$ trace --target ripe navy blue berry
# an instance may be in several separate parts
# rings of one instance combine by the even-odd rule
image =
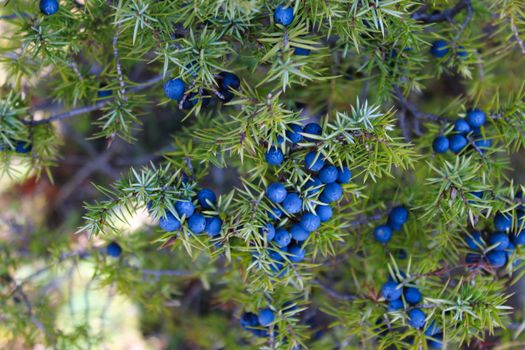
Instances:
[[[406,287],[403,293],[405,298],[408,304],[415,305],[422,301],[422,295],[418,288],[412,287]]]
[[[317,152],[313,151],[312,151],[305,155],[305,164],[306,168],[312,171],[316,172],[320,171],[323,167],[325,163],[322,154],[318,154]]]
[[[275,228],[272,224],[268,223],[266,224],[265,224],[263,228],[261,228],[260,232],[264,235],[266,236],[267,241],[272,241],[275,235]]]
[[[285,198],[282,204],[283,209],[289,214],[295,214],[299,213],[302,209],[302,201],[298,194],[296,193],[289,193]]]
[[[477,108],[475,108],[467,113],[466,119],[469,125],[473,128],[478,128],[484,125],[486,121],[486,116],[484,112]]]
[[[296,124],[290,124],[289,126],[289,130],[287,130],[286,135],[292,144],[300,143],[303,139],[303,137],[300,133],[302,132],[302,128],[300,125]]]
[[[443,40],[437,40],[432,43],[431,49],[430,51],[433,56],[437,58],[443,58],[449,51],[449,46],[447,41]]]
[[[274,322],[275,318],[275,314],[272,310],[268,308],[263,308],[265,309],[260,310],[258,315],[258,319],[259,323],[263,326],[267,326]]]
[[[483,197],[484,192],[482,191],[473,191],[475,192],[471,192],[469,193],[480,199],[484,198]]]
[[[115,257],[115,258],[120,256],[122,252],[122,249],[119,244],[115,242],[111,242],[106,248],[106,252],[108,256]]]
[[[464,46],[461,45],[457,47],[457,56],[463,59],[467,57],[468,55],[468,53]]]
[[[476,264],[480,262],[481,258],[481,257],[479,254],[469,253],[466,255],[465,262],[468,264]]]
[[[300,224],[306,231],[311,232],[315,231],[316,230],[320,227],[321,221],[319,217],[318,216],[311,213],[306,213],[301,217]]]
[[[283,212],[280,208],[276,207],[272,208],[268,211],[268,217],[272,220],[277,220],[281,218],[283,214]]]
[[[492,145],[492,140],[490,139],[478,139],[474,141],[474,144],[479,148],[483,150],[483,149],[487,149],[491,147]]]
[[[281,5],[275,9],[274,14],[274,19],[275,23],[280,24],[284,26],[288,26],[292,23],[294,19],[294,14],[293,9],[294,8]]]
[[[282,164],[284,160],[284,155],[280,149],[276,147],[272,147],[266,152],[265,157],[267,163],[274,166],[278,166]]]
[[[177,201],[175,204],[175,208],[178,214],[181,218],[184,216],[188,218],[193,215],[194,211],[195,211],[195,207],[191,201]]]
[[[218,92],[220,93],[218,94],[217,95],[218,99],[223,102],[226,103],[232,100],[235,96],[233,92],[229,90],[225,90],[221,88]]]
[[[524,245],[525,243],[525,230],[521,230],[521,231],[517,233],[512,236],[512,242],[516,245]]]
[[[386,225],[379,225],[374,229],[373,234],[375,239],[379,242],[383,244],[387,243],[391,238],[392,236],[392,231],[390,227]]]
[[[455,122],[454,127],[454,131],[461,134],[467,134],[472,130],[470,124],[464,119],[457,119]]]
[[[445,136],[439,136],[435,138],[433,142],[432,147],[435,153],[440,154],[447,152],[449,150],[449,146],[450,144],[448,138]]]
[[[389,280],[382,286],[381,291],[381,296],[387,300],[387,301],[391,301],[400,298],[402,294],[402,288],[397,288],[398,284],[396,282]]]
[[[183,106],[183,109],[189,110],[191,109],[198,104],[199,101],[201,101],[201,106],[204,108],[209,104],[210,100],[210,98],[206,96],[202,96],[195,93],[190,93],[186,98],[183,103],[182,108]]]
[[[436,323],[435,321],[432,321],[426,329],[425,328],[424,334],[428,336],[431,336],[436,334],[440,332],[440,328]]]
[[[414,308],[414,309],[408,311],[408,324],[412,327],[416,329],[420,329],[424,327],[426,315],[425,314],[422,310],[418,308]]]
[[[294,55],[301,56],[308,56],[310,54],[310,50],[308,49],[297,47],[295,47],[294,50]]]
[[[166,214],[164,217],[160,218],[159,223],[160,228],[167,232],[172,232],[178,230],[180,227],[180,221],[170,212],[166,212]]]
[[[352,177],[352,174],[350,170],[346,167],[339,168],[338,166],[337,170],[338,172],[338,176],[336,181],[341,184],[345,184],[349,183]]]
[[[250,330],[254,327],[257,327],[259,324],[258,318],[256,314],[250,312],[246,312],[245,314],[244,312],[240,319],[240,324],[242,328],[246,330]]]
[[[457,154],[458,153],[466,146],[468,142],[466,138],[462,135],[453,135],[449,137],[449,147],[451,151]]]
[[[41,12],[46,15],[52,15],[58,12],[59,6],[58,0],[40,0],[39,7]]]
[[[184,96],[185,88],[185,84],[182,79],[178,78],[174,79],[171,79],[167,81],[164,85],[164,90],[166,97],[167,97],[172,100],[180,100]]]
[[[297,244],[294,244],[289,247],[288,252],[289,253],[288,258],[291,262],[298,263],[304,260],[305,256],[305,251],[301,246]]]
[[[307,192],[308,197],[309,196],[312,196],[320,192],[322,184],[318,177],[314,177],[312,178],[306,182],[305,187],[305,189],[309,190]]]
[[[437,333],[439,334],[432,335],[430,339],[429,337],[427,340],[427,344],[430,349],[442,349],[443,345],[443,333]]]
[[[222,89],[227,90],[231,89],[238,90],[240,87],[240,80],[235,74],[228,72],[222,72],[218,75],[222,78],[221,87]]]
[[[270,184],[267,188],[266,193],[267,197],[273,202],[275,203],[279,203],[283,202],[287,195],[287,192],[285,186],[281,183],[275,182]]]
[[[493,221],[495,229],[499,231],[507,231],[511,229],[512,225],[512,218],[511,214],[498,212],[495,216]]]
[[[106,98],[111,96],[112,94],[112,90],[106,89],[104,88],[108,85],[105,83],[101,83],[100,86],[100,88],[97,93],[97,97],[102,98]]]
[[[388,312],[391,312],[400,310],[404,308],[404,306],[403,302],[401,298],[393,300],[392,300],[388,302],[388,309],[387,307]]]
[[[338,201],[342,197],[343,191],[341,186],[337,183],[330,183],[325,186],[321,195],[320,200],[325,203],[329,203]]]
[[[284,253],[282,248],[280,249],[269,249],[268,251],[268,255],[271,260],[275,261],[280,262],[284,261]]]
[[[486,254],[486,258],[489,264],[494,267],[497,268],[502,267],[506,264],[507,260],[507,256],[505,252],[504,251],[500,251],[492,250]]]
[[[328,205],[318,205],[316,208],[316,214],[320,219],[321,222],[325,222],[329,220],[330,220],[333,215],[333,209]]]
[[[315,123],[309,123],[304,126],[303,131],[304,134],[314,135],[318,136],[322,134],[322,128],[319,124]],[[310,142],[314,142],[317,140],[316,139],[305,136],[304,139]]]
[[[203,189],[199,191],[197,195],[197,199],[200,205],[203,209],[211,209],[216,203],[217,199],[215,194],[212,190],[208,189]]]
[[[332,165],[325,165],[319,172],[318,176],[321,181],[322,182],[326,184],[327,183],[331,183],[336,181],[338,177],[338,172],[336,167]]]
[[[488,241],[489,242],[487,242],[489,246],[494,246],[493,249],[498,251],[502,251],[506,249],[508,246],[510,241],[508,235],[503,232],[496,232],[489,236]]]
[[[30,143],[23,141],[19,141],[16,143],[15,152],[22,154],[26,154],[32,151],[32,146]]]
[[[291,241],[292,236],[289,232],[282,228],[280,228],[276,230],[275,236],[273,241],[277,244],[278,247],[283,248],[289,245]]]
[[[472,232],[465,240],[468,247],[473,250],[477,251],[481,251],[485,245],[481,235],[480,232]]]
[[[405,207],[401,206],[395,206],[390,212],[388,217],[391,222],[396,223],[402,225],[406,223],[408,219],[409,212],[408,211]]]
[[[310,233],[301,226],[300,224],[296,223],[297,224],[293,224],[290,230],[290,232],[294,240],[299,241],[305,241],[308,237]]]
[[[392,231],[398,231],[402,230],[403,226],[403,224],[400,224],[391,220],[390,216],[387,221],[387,226],[389,226],[390,227]]]
[[[205,231],[209,236],[213,237],[219,235],[221,231],[222,225],[222,220],[218,217],[208,217],[210,218],[206,218]]]
[[[188,227],[192,233],[197,234],[201,233],[205,230],[206,224],[206,218],[202,215],[198,213],[194,213],[188,220]]]

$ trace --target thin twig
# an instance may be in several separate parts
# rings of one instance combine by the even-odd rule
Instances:
[[[83,76],[78,67],[77,63],[73,61],[73,58],[70,63],[69,63],[71,67],[74,71],[77,76],[78,76],[79,80],[83,80]]]
[[[482,158],[485,159],[486,159],[486,157],[484,153],[475,142],[471,136],[470,135],[466,135],[468,136],[466,137],[470,145],[475,149],[477,153],[479,153]]]
[[[181,270],[163,270],[143,269],[138,270],[143,274],[146,275],[150,275],[158,277],[163,276],[175,276],[184,277],[194,275],[194,272]]]
[[[40,330],[44,333],[49,340],[53,341],[52,334],[49,333],[43,324],[38,318],[35,314],[32,304],[29,299],[29,298],[22,288],[22,284],[17,284],[15,281],[15,287],[12,294],[16,294],[20,297],[26,307],[27,314],[33,324]]]
[[[112,97],[98,102],[93,105],[81,107],[62,113],[54,115],[48,118],[34,121],[28,120],[24,120],[23,123],[27,125],[39,125],[57,121],[71,118],[80,115],[101,109],[102,108],[111,102],[116,98]],[[162,74],[155,77],[130,89],[130,90],[134,92],[142,90],[162,80]]]
[[[54,202],[55,207],[60,206],[71,195],[78,190],[79,186],[92,174],[96,171],[103,169],[107,166],[110,159],[114,156],[118,149],[117,147],[111,147],[113,148],[106,149],[101,153],[94,157],[83,166],[75,172],[74,176],[63,186],[61,188]],[[115,172],[111,175],[117,179],[119,175],[118,172]]]
[[[525,56],[525,45],[523,41],[520,36],[518,29],[515,22],[515,17],[512,15],[511,14],[510,21],[511,26],[513,33],[513,35],[517,43],[521,50],[522,54],[524,54]]]
[[[473,10],[471,0],[466,0],[466,7],[467,13],[466,17],[461,26],[458,32],[455,37],[455,41],[457,41],[459,39],[471,20],[473,15]]]
[[[402,107],[406,108],[413,116],[419,119],[423,119],[441,123],[448,123],[452,121],[447,118],[440,116],[435,115],[430,113],[422,112],[413,104],[409,102],[407,98],[405,98],[401,90],[398,86],[394,86],[394,92],[398,100],[402,105]]]
[[[125,101],[126,99],[126,87],[123,76],[118,47],[119,28],[117,26],[117,29],[113,39],[113,51],[116,64],[116,67],[120,86],[120,90],[121,96]]]

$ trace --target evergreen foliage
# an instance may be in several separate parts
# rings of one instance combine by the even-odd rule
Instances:
[[[525,63],[525,2],[518,0],[194,0],[155,1],[151,0],[9,0],[0,6],[0,65],[7,75],[0,89],[0,160],[2,176],[13,177],[23,169],[25,177],[54,180],[67,150],[63,134],[76,133],[85,144],[101,142],[105,149],[95,164],[111,154],[121,140],[140,149],[143,135],[157,122],[157,113],[169,113],[171,125],[177,125],[165,147],[143,164],[130,166],[114,180],[107,177],[93,179],[96,196],[87,196],[79,219],[72,214],[62,225],[44,223],[27,247],[1,240],[0,343],[44,344],[54,349],[104,348],[106,334],[85,319],[67,330],[59,327],[60,304],[68,304],[68,295],[60,285],[80,263],[88,262],[92,272],[87,289],[106,288],[140,306],[144,334],[153,329],[169,336],[180,327],[198,349],[383,349],[486,348],[487,340],[525,348],[523,311],[510,306],[514,287],[522,280],[525,255],[525,187],[512,171],[512,159],[520,158],[525,148],[525,92],[523,82]],[[186,293],[199,284],[210,311],[195,316]],[[216,184],[209,176],[218,170],[233,178],[234,188]],[[142,214],[149,222],[131,235],[122,228]],[[169,348],[184,349],[182,341],[173,335]],[[87,243],[79,250],[72,240],[86,236]]]

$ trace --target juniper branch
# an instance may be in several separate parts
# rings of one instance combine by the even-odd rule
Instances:
[[[113,38],[112,44],[113,46],[113,50],[116,66],[118,78],[119,80],[121,97],[125,100],[126,100],[126,87],[123,75],[119,52],[118,47],[119,29],[117,26],[116,32]]]
[[[454,17],[464,9],[471,5],[471,0],[460,0],[456,5],[451,8],[442,11],[437,13],[426,13],[427,7],[428,6],[424,6],[417,11],[412,14],[411,18],[417,21],[425,23],[436,23],[446,21],[450,22]]]
[[[93,105],[81,107],[62,113],[54,115],[48,118],[39,120],[23,120],[24,124],[29,125],[40,125],[62,120],[67,119],[87,113],[101,109],[108,104],[114,100],[114,97],[97,102]],[[130,89],[130,91],[136,92],[144,89],[150,86],[155,84],[163,79],[162,75],[158,75],[153,78]]]

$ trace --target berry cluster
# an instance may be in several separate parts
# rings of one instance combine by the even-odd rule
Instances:
[[[318,229],[322,223],[330,220],[333,214],[333,210],[330,204],[339,201],[344,193],[341,185],[349,182],[352,176],[350,170],[346,167],[338,167],[325,163],[323,156],[314,151],[306,154],[304,161],[305,168],[310,172],[311,178],[306,182],[301,190],[302,194],[294,191],[289,191],[283,183],[277,182],[271,183],[266,190],[266,196],[273,204],[268,216],[272,220],[279,220],[285,213],[293,219],[291,226],[288,230],[280,225],[275,226],[268,222],[261,231],[268,242],[273,242],[275,249],[270,249],[270,256],[275,262],[271,265],[274,271],[282,271],[284,261],[282,253],[286,254],[290,262],[301,262],[305,256],[305,251],[302,245],[306,241],[310,234]],[[316,123],[309,123],[302,128],[296,124],[291,124],[290,128],[286,135],[287,141],[294,145],[303,141],[314,141],[310,136],[322,134],[322,127]],[[284,160],[284,155],[279,147],[271,147],[266,154],[266,161],[271,165],[280,165]],[[315,212],[304,210],[309,200]],[[279,143],[285,141],[281,139]]]
[[[287,141],[292,145],[296,145],[304,141],[307,142],[312,142],[316,141],[315,137],[322,134],[322,127],[316,123],[309,123],[302,127],[297,124],[290,124],[289,129],[286,133]],[[282,150],[278,146],[282,144],[284,140],[281,136],[278,136],[277,141],[277,146],[272,146],[265,154],[265,158],[267,163],[274,166],[280,166],[284,161],[285,156]],[[305,160],[305,164],[308,169],[317,172],[324,166],[324,161],[320,155],[313,151],[306,155]]]
[[[433,42],[430,51],[432,55],[433,56],[437,58],[442,58],[446,56],[449,52],[450,50],[450,45],[447,41],[440,39]],[[461,46],[457,46],[456,50],[456,54],[458,58],[465,59],[468,55],[468,54],[465,48],[466,47],[459,45]]]
[[[210,97],[206,96],[208,92],[204,91],[198,94],[193,92],[189,93],[186,93],[186,85],[182,78],[175,78],[167,81],[164,85],[164,90],[165,96],[172,100],[181,101],[182,103],[182,108],[186,109],[190,109],[197,104],[200,99],[202,107],[206,107],[210,101]],[[238,90],[240,87],[240,79],[235,74],[228,72],[222,72],[216,76],[216,80],[218,88],[215,95],[217,96],[219,100],[225,103],[231,101],[234,97],[233,90]]]
[[[52,15],[59,11],[59,5],[58,0],[40,0],[39,7],[42,14],[47,15]]]
[[[266,308],[259,310],[258,314],[249,312],[245,312],[241,317],[240,322],[241,327],[246,330],[258,337],[266,337],[269,335],[268,328],[275,320],[275,315],[274,311],[269,308]]]
[[[471,233],[465,240],[466,245],[476,253],[468,253],[466,257],[466,263],[473,264],[484,261],[495,268],[499,268],[505,266],[514,252],[516,246],[521,245],[525,245],[525,231],[523,228],[523,221],[525,218],[525,212],[520,209],[515,214],[517,219],[514,223],[512,213],[507,213],[497,212],[493,220],[493,223],[495,231],[484,238],[481,232],[477,231]],[[519,264],[519,260],[514,263]]]
[[[219,217],[215,216],[206,217],[198,211],[199,209],[204,210],[210,209],[216,205],[216,195],[209,189],[202,189],[197,194],[196,199],[180,199],[175,202],[175,208],[176,214],[166,210],[165,216],[159,219],[159,227],[168,232],[178,231],[185,222],[189,230],[194,234],[207,233],[210,237],[214,237],[220,234],[222,226],[222,221]],[[197,201],[198,207],[193,203]]]
[[[397,206],[392,209],[389,214],[388,219],[386,224],[380,225],[376,227],[373,232],[374,237],[379,243],[386,244],[390,240],[394,231],[400,231],[405,223],[407,222],[409,213],[407,209],[403,206]]]
[[[418,288],[414,287],[406,286],[403,280],[406,276],[403,272],[399,272],[399,277],[393,278],[389,276],[388,280],[382,287],[380,292],[382,297],[387,301],[387,312],[395,312],[401,310],[406,310],[407,320],[408,325],[416,329],[424,329],[426,324],[426,315],[420,308],[416,307],[423,299],[422,295]],[[430,348],[442,348],[442,343],[443,335],[435,322],[431,322],[429,326],[425,330],[425,334],[428,338],[427,343]]]
[[[492,145],[491,139],[483,139],[480,130],[481,127],[485,125],[487,118],[484,112],[476,108],[467,112],[466,118],[457,119],[454,124],[453,134],[447,137],[442,135],[435,138],[432,145],[434,152],[439,154],[447,152],[449,150],[456,154],[460,153],[469,143],[468,136],[472,135],[474,139],[473,143],[478,150],[482,151]]]

